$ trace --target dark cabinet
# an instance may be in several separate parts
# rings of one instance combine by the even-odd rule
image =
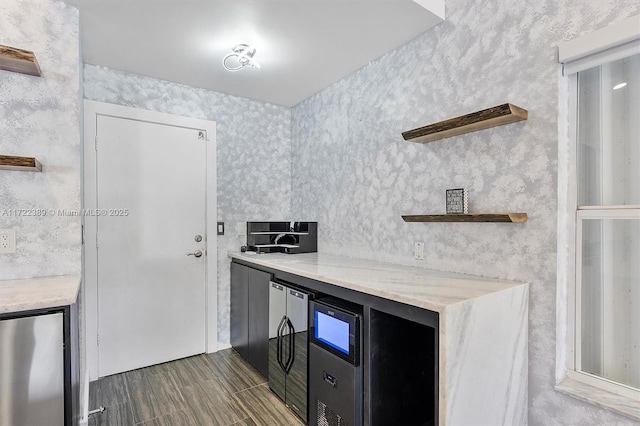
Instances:
[[[268,378],[268,366],[269,348],[268,343],[269,321],[269,284],[271,279],[271,275],[267,273],[250,268],[249,274],[248,319],[249,323],[248,336],[249,348],[248,361],[262,374]]]
[[[233,347],[244,359],[248,359],[248,307],[248,295],[249,273],[250,268],[232,262],[231,268],[230,307],[230,342]]]
[[[238,353],[266,377],[268,377],[268,361],[269,351],[268,344],[269,310],[269,283],[271,279],[271,274],[236,263],[231,263],[231,323],[230,338],[231,344]]]

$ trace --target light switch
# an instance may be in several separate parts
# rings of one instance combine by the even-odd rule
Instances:
[[[217,235],[224,235],[224,222],[217,222]]]

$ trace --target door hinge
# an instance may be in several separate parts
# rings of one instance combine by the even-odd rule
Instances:
[[[98,148],[98,138],[96,135],[95,140],[95,149],[97,152]]]
[[[99,235],[100,234],[96,233],[96,248],[100,247],[99,246]]]

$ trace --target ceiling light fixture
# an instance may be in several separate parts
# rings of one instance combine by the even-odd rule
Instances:
[[[260,69],[260,65],[253,59],[257,49],[246,44],[239,44],[233,48],[231,53],[228,54],[224,57],[222,62],[224,67],[227,71],[234,72],[239,70],[247,66],[249,66]]]
[[[625,82],[618,84],[613,87],[613,90],[617,90],[626,86],[628,84]]]

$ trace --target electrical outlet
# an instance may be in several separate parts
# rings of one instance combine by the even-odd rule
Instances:
[[[15,229],[0,229],[0,253],[6,254],[7,253],[16,253],[16,242]]]
[[[414,258],[417,260],[424,260],[424,242],[415,242],[414,245]]]

